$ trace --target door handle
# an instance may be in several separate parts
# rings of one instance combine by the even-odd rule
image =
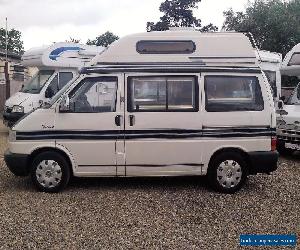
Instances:
[[[122,115],[121,117],[121,115],[117,115],[115,118],[115,122],[116,126],[121,126]]]
[[[129,120],[130,126],[134,126],[135,122],[135,116],[133,115],[129,115]]]

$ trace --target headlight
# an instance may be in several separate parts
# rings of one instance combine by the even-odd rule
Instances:
[[[15,105],[14,107],[13,105],[12,112],[13,113],[24,113],[24,107],[23,106],[19,106]]]
[[[16,131],[10,129],[9,132],[9,141],[11,142],[16,141]]]

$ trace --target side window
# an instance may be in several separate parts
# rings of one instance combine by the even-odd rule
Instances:
[[[60,72],[59,75],[59,84],[58,86],[59,90],[61,89],[69,82],[73,79],[73,73],[71,72]]]
[[[75,90],[71,94],[70,101],[71,109],[76,113],[93,113],[114,112],[116,109],[117,84],[117,77],[101,77],[99,78],[87,78],[82,81]]]
[[[46,90],[45,95],[46,98],[51,98],[59,91],[58,84],[58,75],[57,73],[55,77],[54,77],[49,85]]]
[[[197,78],[193,76],[176,76],[172,77],[130,77],[128,81],[128,111],[131,112],[173,112],[171,111],[183,112],[187,111],[194,112],[198,111],[198,91]]]
[[[193,53],[196,49],[196,45],[193,41],[183,40],[165,41],[167,40],[143,40],[138,42],[137,41],[136,49],[138,53],[143,54],[189,54]]]
[[[205,79],[206,105],[206,111],[211,112],[219,112],[242,111],[260,111],[264,109],[264,104],[263,100],[260,86],[257,77],[231,76],[206,76]]]

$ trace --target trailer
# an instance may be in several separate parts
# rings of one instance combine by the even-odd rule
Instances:
[[[288,99],[282,109],[278,110],[277,121],[278,151],[282,154],[291,154],[296,151],[300,151],[300,83],[294,90],[292,94]],[[298,44],[287,54],[282,64],[280,71],[282,75],[300,78],[300,44]]]
[[[259,60],[259,63],[262,70],[266,76],[270,85],[272,89],[274,100],[278,101],[281,97],[282,96],[281,89],[281,76],[280,69],[282,62],[282,55],[279,53],[262,50],[257,50],[256,53]]]

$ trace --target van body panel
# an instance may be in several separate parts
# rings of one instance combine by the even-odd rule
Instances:
[[[25,135],[29,138],[24,138],[24,140],[27,139],[35,139],[35,137],[41,133],[45,133],[49,131],[55,131],[55,119],[56,113],[55,108],[43,109],[42,108],[34,111],[35,112],[30,113],[30,119],[28,115],[24,117],[18,122],[14,125],[13,129],[19,132],[19,128],[22,128],[19,134],[21,135],[20,133],[33,132],[30,134]]]
[[[151,177],[160,176],[191,176],[195,175],[200,176],[203,174],[202,169],[202,165],[195,166],[189,165],[185,165],[175,164],[160,166],[162,165],[154,165],[156,166],[150,165],[139,165],[141,164],[134,166],[127,166],[127,172],[126,176],[130,177],[145,176]]]
[[[10,150],[11,153],[25,152],[23,153],[30,156],[34,151],[45,148],[51,148],[55,149],[56,147],[55,141],[39,141],[37,146],[37,141],[32,140],[32,142],[29,138],[29,140],[23,141],[19,141],[7,144]]]

